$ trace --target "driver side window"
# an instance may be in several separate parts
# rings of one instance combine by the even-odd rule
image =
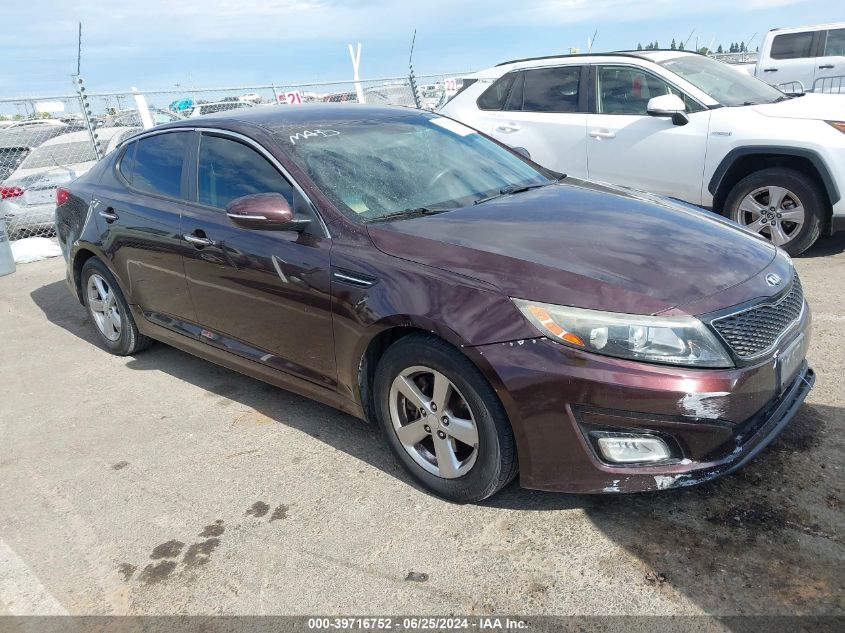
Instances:
[[[696,112],[702,110],[701,106],[682,92],[658,77],[639,68],[613,65],[611,66],[598,66],[596,77],[597,103],[597,112],[601,114],[614,114],[647,116],[647,106],[650,99],[659,96],[670,94],[678,95],[684,102],[688,112]]]
[[[263,157],[250,147],[233,139],[203,133],[201,140],[198,159],[198,201],[204,205],[224,210],[232,200],[246,195],[262,193],[278,193],[284,196],[292,208],[294,208],[294,190],[291,184]]]

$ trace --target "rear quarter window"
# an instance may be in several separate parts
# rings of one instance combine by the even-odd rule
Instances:
[[[499,78],[486,90],[481,95],[477,100],[477,106],[482,110],[502,110],[506,101],[517,74],[516,72],[511,72]]]

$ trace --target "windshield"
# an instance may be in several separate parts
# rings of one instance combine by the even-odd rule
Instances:
[[[683,55],[658,63],[663,67],[675,73],[707,94],[716,101],[725,106],[737,106],[771,103],[787,98],[781,91],[747,74],[739,68],[733,68],[727,64],[699,55]]]
[[[28,169],[82,163],[97,160],[91,141],[86,140],[77,142],[43,145],[33,150],[20,166],[21,169]]]
[[[446,118],[423,114],[415,114],[373,121],[340,121],[313,123],[313,129],[290,128],[275,132],[278,141],[298,165],[343,212],[357,215],[365,221],[374,221],[408,210],[446,210],[468,205],[485,197],[524,186],[540,185],[550,182],[549,177],[500,146],[463,125]]]

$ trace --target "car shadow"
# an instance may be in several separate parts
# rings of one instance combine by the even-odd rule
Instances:
[[[401,468],[380,436],[378,427],[315,401],[257,380],[161,343],[156,343],[150,348],[128,359],[126,366],[137,371],[154,371],[167,373],[174,378],[191,384],[207,392],[230,400],[255,411],[259,415],[301,431],[416,487],[415,483]],[[30,295],[35,304],[42,310],[48,320],[88,343],[101,347],[84,308],[71,296],[64,282],[55,282],[32,291]]]
[[[797,257],[802,259],[806,258],[809,259],[830,256],[845,252],[845,231],[836,233],[832,236],[822,237],[811,247],[806,251]]]
[[[844,407],[805,404],[784,432],[750,463],[732,475],[690,488],[637,494],[581,496],[510,489],[484,503],[489,506],[520,510],[545,511],[579,508],[609,540],[638,562],[641,576],[631,582],[652,587],[654,591],[681,593],[707,613],[842,615],[845,611],[842,588],[845,566],[841,563],[845,548],[843,533],[843,484],[840,434],[845,415]],[[614,574],[612,555],[598,561],[605,573]],[[747,630],[747,623],[737,621],[738,630]],[[722,623],[733,631],[730,620]]]
[[[630,573],[632,561],[638,577],[623,579],[670,595],[681,594],[707,614],[735,613],[843,614],[843,523],[842,430],[845,408],[806,403],[786,430],[752,462],[733,475],[691,488],[627,495],[577,495],[523,490],[516,481],[481,506],[519,512],[582,511],[608,541],[606,555],[596,554],[594,571],[601,574]],[[303,432],[418,489],[397,463],[374,426],[315,402],[207,362],[160,343],[127,362],[127,366],[136,371],[159,371],[249,408],[270,419]],[[35,290],[30,295],[50,321],[87,342],[98,344],[83,308],[70,297],[62,281]],[[728,620],[721,623],[730,630],[746,630],[743,623],[735,629]]]

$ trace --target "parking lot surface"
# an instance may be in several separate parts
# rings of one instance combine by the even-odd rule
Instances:
[[[293,394],[266,385],[160,344],[134,357],[116,358],[98,348],[84,309],[68,294],[61,258],[25,265],[0,283],[0,614],[652,614],[844,614],[843,441],[845,418],[845,235],[824,239],[796,263],[815,316],[810,359],[819,381],[795,420],[778,440],[739,473],[695,488],[625,496],[577,496],[526,491],[514,484],[486,503],[462,506],[446,503],[417,489],[395,462],[375,427]]]

